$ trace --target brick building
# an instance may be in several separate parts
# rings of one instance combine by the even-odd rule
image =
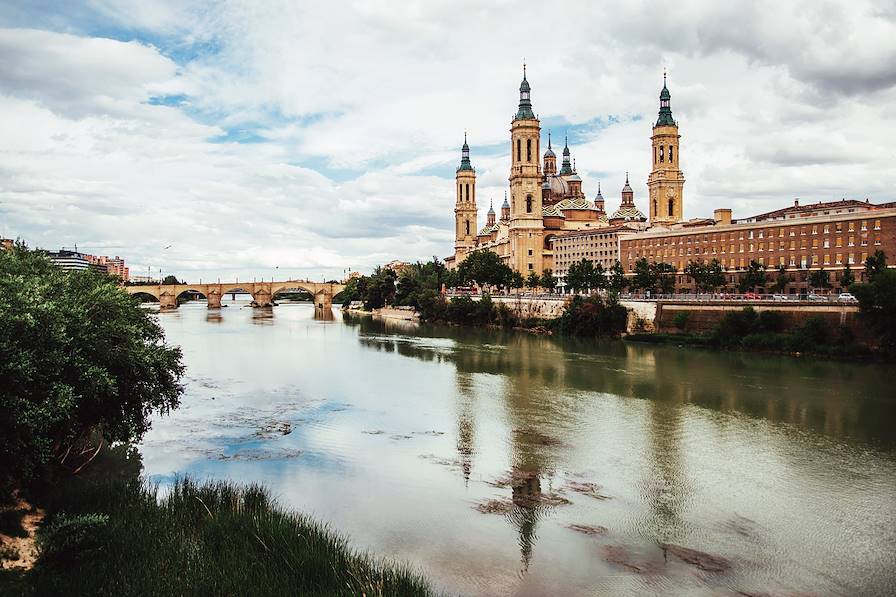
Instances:
[[[631,273],[637,260],[644,257],[650,262],[669,262],[676,270],[676,292],[694,292],[694,282],[684,271],[690,261],[707,262],[717,259],[724,270],[727,284],[735,286],[752,260],[756,261],[768,270],[768,286],[773,285],[778,267],[783,266],[793,281],[785,289],[786,293],[797,294],[809,291],[809,276],[813,270],[825,269],[830,272],[834,293],[840,291],[839,279],[848,266],[858,281],[862,281],[864,260],[879,249],[889,257],[890,268],[896,265],[896,203],[872,204],[866,201],[836,201],[801,206],[796,201],[794,206],[738,221],[730,220],[730,210],[716,210],[716,218],[691,225],[687,223],[667,228],[656,228],[637,234],[620,234],[619,257],[625,271]]]

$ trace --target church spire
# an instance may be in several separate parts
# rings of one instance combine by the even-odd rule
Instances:
[[[523,68],[523,78],[519,88],[520,96],[518,111],[515,116],[515,120],[530,119],[536,119],[532,109],[530,93],[530,86],[526,77],[526,66],[524,61]]]
[[[670,103],[671,96],[666,84],[666,73],[664,69],[663,79],[664,84],[659,97],[660,101],[660,108],[657,122],[655,126],[677,126],[677,125],[673,118]]]
[[[568,137],[565,137],[565,143],[563,151],[563,158],[560,172],[559,174],[564,176],[573,175],[573,170],[571,164],[570,151],[568,145]]]
[[[467,134],[465,130],[464,137],[464,142],[462,148],[462,156],[461,163],[457,170],[457,171],[466,170],[473,170],[470,160],[470,150],[467,141]]]

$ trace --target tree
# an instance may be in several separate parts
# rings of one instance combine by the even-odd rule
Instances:
[[[710,292],[715,292],[719,288],[725,284],[725,275],[721,264],[718,259],[712,259],[709,264],[705,266],[705,270],[703,284],[703,290]]]
[[[847,263],[841,275],[840,280],[840,284],[842,289],[847,290],[855,283],[855,276],[852,271],[848,263]]]
[[[787,285],[792,282],[792,277],[787,274],[784,264],[778,267],[778,274],[776,279],[774,283],[774,289],[779,293],[783,293]]]
[[[111,277],[90,272],[68,272],[57,269],[44,254],[18,245],[7,251],[0,251],[0,387],[3,391],[0,412],[0,485],[25,482],[43,472],[51,462],[73,470],[87,463],[93,450],[77,461],[87,445],[101,447],[103,442],[137,441],[148,430],[150,417],[155,412],[166,412],[178,405],[182,390],[179,381],[183,372],[180,348],[166,345],[162,329],[152,315],[139,307],[139,301],[123,291]]]
[[[868,282],[873,282],[879,274],[887,269],[887,261],[885,253],[878,249],[874,254],[868,257],[865,261],[865,277]]]
[[[611,268],[609,277],[608,286],[613,292],[620,292],[629,285],[629,282],[625,275],[625,273],[621,263],[617,260]]]
[[[164,285],[178,285],[182,283],[173,275],[170,274],[165,276],[161,283]]]
[[[634,271],[634,275],[631,282],[631,288],[638,289],[650,291],[655,287],[656,283],[655,272],[646,258],[642,257],[635,262]]]
[[[809,279],[810,286],[815,289],[826,289],[831,288],[831,285],[829,272],[828,272],[822,268],[821,269],[811,272]]]
[[[507,265],[503,263],[498,255],[490,251],[480,250],[468,254],[460,264],[457,269],[459,281],[465,284],[476,283],[480,285],[494,286],[505,285],[510,280],[511,270]]]
[[[367,285],[367,291],[364,300],[366,309],[377,309],[393,303],[396,290],[395,284],[396,276],[395,272],[390,268],[384,268],[377,266],[373,273],[369,278]]]
[[[606,272],[602,264],[600,262],[593,264],[590,274],[587,280],[589,288],[597,290],[606,288],[607,282]]]
[[[535,289],[539,287],[541,282],[541,277],[535,271],[531,271],[526,279],[526,286],[531,289]]]
[[[575,292],[592,288],[595,281],[595,274],[593,261],[583,258],[581,260],[570,265],[567,275],[567,285]]]
[[[652,264],[652,275],[655,281],[656,286],[661,294],[670,294],[674,293],[675,285],[675,268],[670,264],[663,262]]]
[[[543,270],[540,283],[541,286],[551,292],[553,292],[557,284],[557,280],[553,273],[552,269],[548,268]]]
[[[749,290],[753,290],[757,287],[764,287],[766,283],[766,277],[765,266],[752,259],[746,271],[740,280],[739,285],[740,292],[745,292]]]
[[[867,283],[853,284],[850,289],[856,296],[859,302],[860,316],[877,336],[882,349],[889,352],[896,352],[896,305],[896,270],[892,269],[875,270],[873,280]]]
[[[702,262],[694,261],[690,261],[685,268],[684,273],[694,280],[695,288],[695,293],[704,288],[706,275],[706,267]]]
[[[511,288],[518,289],[522,288],[525,282],[522,274],[518,271],[511,271],[508,284]]]

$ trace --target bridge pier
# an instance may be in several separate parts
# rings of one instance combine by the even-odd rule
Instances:
[[[222,295],[220,293],[220,288],[209,288],[206,294],[207,304],[208,309],[217,309],[221,308]]]
[[[254,284],[254,291],[252,295],[253,297],[254,307],[264,308],[265,307],[271,307],[273,304],[270,284]]]
[[[314,304],[316,309],[331,310],[332,308],[332,294],[324,290],[321,290],[314,294]]]
[[[174,310],[178,308],[177,299],[177,294],[173,290],[166,288],[161,291],[159,298],[160,306],[160,310],[165,311]]]

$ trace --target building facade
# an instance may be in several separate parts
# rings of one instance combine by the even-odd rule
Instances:
[[[647,218],[635,205],[634,192],[626,176],[619,209],[608,216],[599,184],[593,201],[587,198],[567,141],[564,145],[560,170],[549,133],[546,151],[541,155],[541,126],[532,106],[531,89],[524,67],[523,79],[519,89],[519,105],[510,126],[510,143],[511,165],[508,180],[509,201],[506,193],[499,220],[491,204],[484,225],[477,233],[476,174],[470,159],[470,149],[465,135],[460,165],[456,170],[455,217],[455,253],[445,260],[449,268],[456,267],[473,251],[492,251],[514,270],[525,274],[556,268],[553,239],[568,232],[604,228],[625,223],[635,228],[647,228]],[[671,116],[670,96],[665,84],[660,96],[660,113],[652,139],[655,147],[663,146],[663,159],[654,164],[651,180],[656,179],[656,191],[674,199],[673,215],[659,218],[663,223],[671,223],[682,216],[681,202],[684,179],[678,167],[678,128]]]
[[[787,208],[737,221],[720,218],[712,223],[651,230],[635,234],[620,234],[620,260],[626,273],[633,273],[635,262],[643,257],[652,263],[663,262],[671,264],[676,270],[676,292],[694,292],[694,281],[683,272],[691,261],[706,263],[717,259],[725,273],[726,284],[734,288],[753,260],[763,266],[767,273],[767,291],[774,284],[779,268],[783,268],[792,281],[785,288],[784,293],[803,294],[810,290],[811,271],[822,269],[829,271],[833,292],[843,290],[838,282],[847,268],[851,270],[857,281],[862,281],[864,260],[880,249],[892,260],[896,253],[896,205],[853,201],[834,201]]]
[[[633,233],[634,231],[629,225],[623,224],[564,233],[551,238],[554,262],[553,274],[557,279],[557,287],[561,289],[566,288],[566,277],[571,265],[584,259],[600,265],[608,272],[619,259],[619,233]]]

